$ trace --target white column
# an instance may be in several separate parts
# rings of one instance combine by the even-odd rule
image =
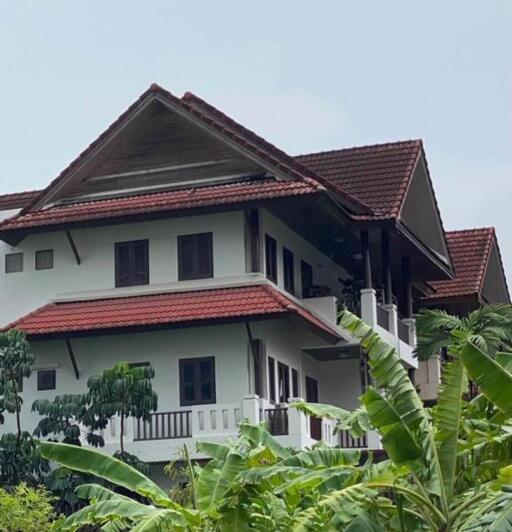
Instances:
[[[258,395],[253,394],[244,396],[243,401],[242,417],[248,421],[253,424],[259,423],[260,419],[260,400]]]
[[[416,332],[415,319],[413,318],[407,318],[402,321],[408,326],[409,330],[409,345],[413,347],[417,346],[416,345]]]
[[[375,327],[377,324],[377,304],[376,291],[370,288],[366,288],[361,290],[360,294],[361,300],[361,317],[366,323],[372,327]]]
[[[290,436],[297,436],[299,441],[303,439],[304,436],[308,435],[308,421],[307,417],[304,413],[300,411],[295,408],[288,408],[288,428]],[[303,398],[291,398],[289,402],[294,402],[303,401]]]
[[[398,336],[398,317],[397,308],[395,304],[389,305],[384,305],[384,307],[388,313],[389,317],[388,319],[389,325],[389,332],[394,336]]]

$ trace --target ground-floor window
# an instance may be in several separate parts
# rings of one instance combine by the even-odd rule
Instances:
[[[39,370],[37,373],[37,390],[39,391],[56,390],[56,369],[50,369],[48,370]]]
[[[187,406],[201,404],[216,403],[215,374],[215,361],[214,357],[200,357],[202,358],[180,359],[179,364],[180,386],[180,402],[181,406]]]
[[[290,396],[290,389],[289,368],[288,366],[278,361],[278,381],[279,403],[286,403]]]

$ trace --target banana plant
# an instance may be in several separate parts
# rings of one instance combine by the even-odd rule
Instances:
[[[358,425],[367,418],[370,426],[380,434],[382,444],[390,460],[390,466],[407,469],[407,475],[390,476],[391,480],[373,479],[362,482],[363,487],[392,494],[401,514],[399,530],[465,531],[470,530],[510,530],[512,511],[512,495],[506,490],[497,490],[492,482],[497,479],[474,475],[470,483],[457,482],[468,456],[472,456],[478,444],[489,452],[490,442],[465,441],[461,446],[461,438],[468,435],[470,431],[461,429],[464,425],[463,413],[468,411],[464,397],[466,374],[477,383],[484,397],[478,400],[492,406],[493,418],[487,420],[487,426],[504,427],[512,408],[512,376],[506,368],[510,357],[498,354],[493,359],[475,344],[473,335],[455,335],[456,348],[451,350],[453,361],[445,367],[437,406],[431,412],[424,407],[395,350],[387,344],[362,320],[346,311],[341,316],[340,325],[360,341],[367,354],[374,385],[361,398],[363,408],[352,415],[352,420],[344,413],[329,410],[330,417],[337,419],[343,428],[356,419]],[[299,404],[295,407],[321,417],[327,405]],[[341,505],[346,492],[329,492],[319,504],[324,505],[336,499]],[[502,430],[503,448],[510,449],[508,430]],[[493,444],[499,448],[500,444],[494,439]],[[510,450],[506,456],[510,461]],[[337,513],[333,510],[333,520]]]

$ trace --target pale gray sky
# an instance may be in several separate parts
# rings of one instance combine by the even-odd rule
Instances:
[[[512,271],[512,0],[394,1],[239,1],[138,1],[0,0],[0,55],[1,61],[0,110],[0,193],[43,187],[144,90],[153,80],[179,95],[186,90],[194,91],[290,153],[301,152],[418,137],[423,139],[446,229],[493,225],[497,228],[510,280]]]

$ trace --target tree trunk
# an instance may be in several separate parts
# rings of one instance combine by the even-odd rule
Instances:
[[[121,414],[120,419],[120,450],[123,455],[124,453],[124,416],[125,415]]]

